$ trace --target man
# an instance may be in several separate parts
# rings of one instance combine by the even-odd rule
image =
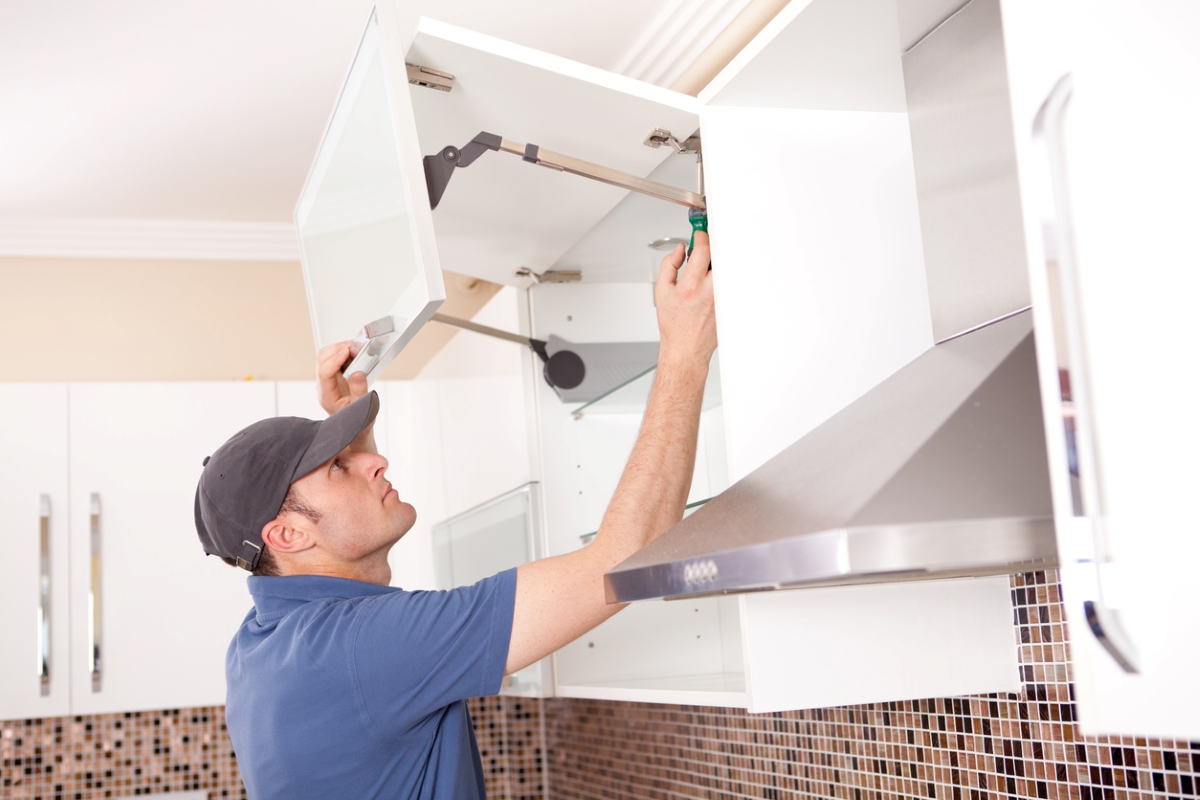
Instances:
[[[238,433],[206,460],[196,497],[197,528],[206,552],[255,572],[248,582],[254,603],[227,654],[227,723],[250,798],[484,798],[483,772],[464,700],[498,692],[503,677],[543,658],[615,614],[621,607],[605,603],[602,575],[681,519],[693,472],[703,389],[716,338],[707,235],[699,232],[686,270],[682,245],[666,258],[654,291],[661,339],[655,382],[637,441],[593,543],[575,552],[530,563],[469,586],[445,592],[407,592],[391,586],[387,552],[415,524],[415,510],[401,500],[384,475],[388,462],[376,453],[371,428],[379,403],[360,372],[345,380],[339,373],[349,351],[345,343],[321,351],[318,368],[322,406],[333,415],[322,422],[292,418],[266,419]]]

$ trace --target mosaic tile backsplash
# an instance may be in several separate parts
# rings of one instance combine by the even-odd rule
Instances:
[[[899,797],[975,800],[1042,798],[1049,800],[1120,800],[1200,797],[1200,744],[1129,738],[1084,738],[1075,726],[1067,638],[1056,575],[1052,572],[1013,576],[1014,634],[1018,639],[1024,690],[1018,694],[926,699],[754,716],[740,710],[565,699],[483,698],[470,701],[490,800],[533,800],[537,798],[770,798],[830,797],[863,800]],[[207,791],[210,798],[245,796],[220,707],[0,722],[0,798],[74,798],[78,800],[191,790]]]

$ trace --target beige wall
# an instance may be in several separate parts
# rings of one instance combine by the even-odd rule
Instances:
[[[297,262],[227,262],[6,257],[0,261],[0,381],[86,381],[298,379],[313,377],[314,348],[301,268]],[[454,329],[432,324],[422,331],[385,375],[389,378],[411,378],[454,334]],[[447,273],[447,300],[442,313],[470,318],[499,289],[497,285]]]

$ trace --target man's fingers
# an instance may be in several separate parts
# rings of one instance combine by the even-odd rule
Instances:
[[[351,400],[356,400],[367,393],[367,379],[363,371],[357,371],[347,378]]]
[[[693,285],[700,283],[707,275],[710,262],[710,250],[708,233],[704,231],[695,231],[694,236],[694,245],[687,264],[682,280]]]
[[[685,246],[681,243],[676,245],[673,251],[665,257],[661,263],[658,281],[661,284],[672,284],[676,282],[678,271],[683,263],[685,255]]]
[[[318,377],[322,380],[333,377],[338,374],[346,362],[350,354],[350,342],[338,342],[321,349],[318,353]]]

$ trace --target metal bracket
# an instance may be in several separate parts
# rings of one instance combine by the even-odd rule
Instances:
[[[438,154],[427,156],[423,159],[431,208],[436,208],[456,167],[466,167],[488,150],[499,150],[520,156],[524,161],[553,169],[570,173],[679,204],[689,208],[704,210],[707,202],[702,194],[672,186],[547,150],[534,144],[520,144],[486,132],[482,132],[461,149],[451,146],[444,147]]]
[[[444,92],[450,92],[454,84],[454,75],[427,67],[405,63],[409,84],[425,87]]]
[[[342,368],[342,373],[347,376],[359,371],[369,373],[386,349],[395,331],[395,322],[390,315],[366,324],[351,341],[349,358]]]
[[[701,140],[699,134],[695,134],[681,141],[668,130],[661,128],[655,128],[642,143],[647,147],[658,148],[664,145],[670,145],[677,154],[697,154],[701,152]]]
[[[542,273],[537,273],[527,267],[519,267],[514,274],[519,277],[531,278],[537,283],[576,283],[581,282],[582,276],[581,270],[547,270]]]
[[[436,209],[452,175],[455,167],[467,167],[486,151],[501,149],[502,137],[482,131],[463,148],[451,146],[444,147],[438,154],[424,157],[423,161],[431,209]]]

